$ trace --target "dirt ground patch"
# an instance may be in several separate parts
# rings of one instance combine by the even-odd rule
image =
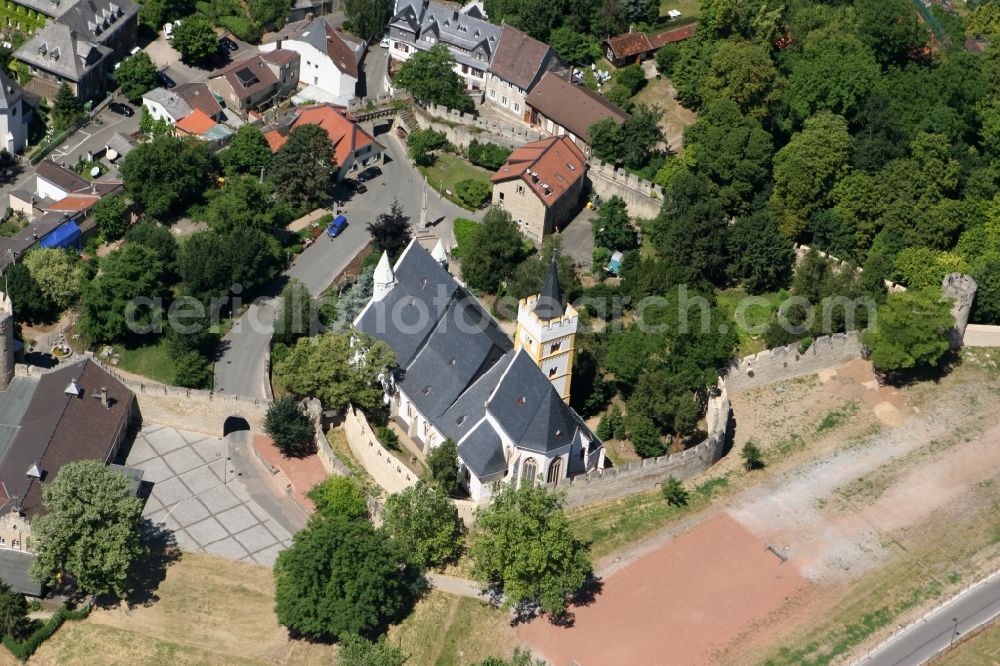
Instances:
[[[31,663],[44,664],[91,663],[114,664],[163,663],[315,664],[330,663],[335,647],[289,640],[285,629],[278,624],[273,608],[273,582],[270,570],[264,567],[226,560],[186,551],[182,558],[167,569],[167,575],[157,591],[158,599],[146,606],[129,609],[122,607],[95,611],[84,621],[67,624],[39,649]]]
[[[766,616],[807,583],[792,566],[781,562],[760,539],[726,516],[718,516],[686,533],[620,571],[605,578],[603,590],[593,605],[575,608],[575,624],[569,628],[556,627],[543,619],[519,627],[518,634],[532,643],[553,664],[567,664],[572,659],[583,666],[617,663],[642,665],[665,664],[704,664],[713,651],[736,637],[743,628]]]
[[[653,78],[633,99],[636,103],[659,106],[662,115],[659,125],[663,132],[668,146],[673,152],[681,152],[683,145],[683,130],[697,119],[697,115],[682,106],[676,98],[676,91],[669,79],[664,77],[658,80]]]

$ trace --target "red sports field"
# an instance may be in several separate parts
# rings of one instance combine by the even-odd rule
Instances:
[[[652,665],[701,665],[711,662],[711,653],[727,644],[754,623],[761,621],[807,583],[790,562],[784,564],[766,548],[765,543],[725,513],[668,542],[603,580],[603,591],[590,606],[574,608],[575,622],[571,628],[556,627],[543,618],[519,627],[518,634],[555,666],[567,666],[573,660],[581,666],[604,666],[609,664]]]

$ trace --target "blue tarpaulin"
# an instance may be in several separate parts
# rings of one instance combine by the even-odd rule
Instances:
[[[45,248],[64,248],[73,247],[77,249],[81,249],[81,231],[75,220],[69,220],[58,227],[40,241],[40,247]]]

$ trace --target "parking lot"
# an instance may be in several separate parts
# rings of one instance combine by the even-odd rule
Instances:
[[[242,456],[233,456],[221,438],[149,424],[139,433],[128,455],[126,465],[144,470],[144,481],[153,484],[142,515],[174,534],[179,547],[236,560],[248,561],[271,567],[279,552],[291,543],[291,534],[298,526],[281,524],[282,516],[273,515],[254,499],[245,482],[252,474],[245,474],[247,466],[258,462]]]

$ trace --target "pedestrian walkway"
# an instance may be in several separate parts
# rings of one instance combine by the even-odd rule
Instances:
[[[254,435],[253,443],[254,449],[264,464],[280,471],[288,480],[292,488],[292,493],[297,503],[305,510],[310,513],[315,512],[315,507],[306,495],[309,490],[326,479],[328,475],[317,454],[313,454],[298,458],[284,456],[278,449],[273,440],[268,435]]]
[[[428,573],[426,576],[433,588],[453,595],[469,597],[484,601],[486,600],[486,596],[481,593],[481,588],[479,583],[471,580],[449,575],[432,573]]]

